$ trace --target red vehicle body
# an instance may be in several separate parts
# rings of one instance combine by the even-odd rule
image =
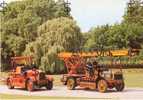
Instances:
[[[28,91],[32,91],[36,89],[37,88],[45,87],[49,90],[51,90],[53,86],[53,78],[51,76],[47,75],[43,72],[42,71],[37,69],[33,64],[32,66],[32,57],[12,57],[11,59],[11,63],[12,71],[10,73],[9,77],[7,79],[7,85],[9,89],[12,89],[16,87],[23,88],[27,89]]]

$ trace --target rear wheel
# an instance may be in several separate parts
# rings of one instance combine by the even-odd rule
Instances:
[[[74,90],[76,85],[76,82],[74,78],[69,78],[67,81],[67,88],[70,90]]]
[[[33,91],[34,89],[34,85],[33,81],[29,80],[27,83],[27,90],[29,91]]]
[[[48,81],[48,83],[46,87],[49,91],[50,90],[53,88],[53,82],[52,81]]]
[[[63,82],[62,82],[64,86],[65,84],[66,86],[67,82]]]
[[[121,82],[115,86],[116,90],[119,91],[123,91],[125,85],[123,81]]]
[[[107,86],[108,88],[107,82],[103,79],[102,79],[98,81],[98,87],[97,87],[99,92],[102,92],[103,93],[107,91]]]
[[[9,78],[7,81],[7,85],[9,89],[13,89],[14,87],[12,84],[11,80]]]

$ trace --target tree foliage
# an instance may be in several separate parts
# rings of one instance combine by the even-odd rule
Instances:
[[[34,56],[36,64],[42,69],[48,72],[53,73],[58,73],[66,71],[63,66],[63,62],[60,61],[57,57],[57,53],[61,51],[67,51],[71,52],[83,49],[84,48],[87,50],[92,50],[99,49],[97,50],[108,49],[112,49],[135,48],[139,48],[143,47],[143,5],[140,0],[130,0],[128,4],[127,3],[127,8],[123,17],[123,21],[121,23],[117,23],[112,25],[104,25],[91,28],[89,32],[83,33],[80,32],[80,28],[78,27],[70,14],[70,7],[66,4],[64,0],[57,0],[59,1],[51,0],[24,0],[20,1],[10,2],[3,10],[6,12],[0,13],[1,21],[0,20],[1,27],[0,25],[1,35],[1,47],[0,51],[2,52],[1,60],[2,62],[2,69],[6,69],[10,62],[10,57],[15,55],[19,56],[24,55],[30,55]],[[142,58],[142,51],[139,56],[134,59],[138,59]]]
[[[67,15],[66,8],[66,7],[60,5],[64,5],[64,1],[60,1],[56,2],[53,0],[25,0],[23,1],[18,1],[10,3],[6,8],[7,8],[7,10],[3,16],[2,24],[2,31],[6,34],[14,34],[22,37],[29,42],[34,41],[37,36],[37,27],[43,23],[44,22],[50,19],[59,17],[63,16],[69,16],[71,15]]]
[[[70,17],[71,19],[70,13],[67,13],[66,8],[70,9],[67,4],[65,7],[65,2],[62,0],[58,0],[56,3],[55,0],[24,0],[22,1],[17,1],[9,3],[3,10],[6,12],[2,13],[1,11],[0,15],[1,19],[0,25],[1,24],[0,30],[1,30],[2,37],[1,40],[1,44],[5,44],[1,46],[3,55],[2,56],[6,57],[6,60],[9,58],[7,57],[11,55],[11,52],[14,52],[17,56],[22,54],[25,49],[25,46],[33,41],[35,41],[38,36],[37,29],[40,25],[42,25],[45,21],[50,20],[54,18],[61,17]],[[7,55],[4,55],[5,54]]]
[[[80,47],[82,38],[82,33],[81,35],[80,30],[79,28],[73,20],[68,18],[63,17],[55,19],[51,20],[50,20],[46,22],[40,26],[38,28],[38,33],[39,37],[36,40],[36,41],[32,43],[27,45],[25,53],[29,55],[29,54],[33,54],[31,55],[35,56],[37,64],[38,66],[39,64],[40,68],[48,72],[54,73],[62,72],[64,71],[64,67],[62,62],[57,58],[57,53],[59,53],[61,51],[67,51],[71,52]]]
[[[90,35],[89,38],[85,44],[84,47],[88,49],[89,50],[99,49],[97,50],[106,49],[108,48],[108,40],[109,34],[107,32],[109,29],[109,25],[102,25],[104,26],[99,26],[95,28],[92,28],[89,32]]]
[[[128,4],[127,5],[127,9],[124,16],[124,22],[129,23],[127,24],[134,23],[141,23],[139,24],[143,25],[143,7],[142,0],[130,0]]]
[[[140,0],[130,0],[130,1],[127,6],[127,9],[124,16],[124,20],[119,24],[115,24],[111,26],[107,25],[100,26],[93,28],[88,32],[90,35],[85,44],[85,48],[91,48],[89,49],[97,48],[99,48],[98,49],[102,47],[102,48],[104,49],[108,48],[113,49],[132,48],[141,48],[141,47],[143,44],[143,23],[142,25],[143,19],[143,6]]]

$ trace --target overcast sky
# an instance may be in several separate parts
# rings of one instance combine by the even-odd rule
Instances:
[[[70,6],[72,11],[71,12],[72,15],[77,22],[77,23],[80,27],[83,32],[84,32],[88,31],[91,27],[95,27],[99,25],[110,24],[118,23],[121,22],[122,18],[123,15],[125,11],[126,5],[129,0],[69,0],[71,4]],[[14,0],[4,0],[7,2],[16,1]],[[2,0],[0,0],[0,1],[4,1]]]

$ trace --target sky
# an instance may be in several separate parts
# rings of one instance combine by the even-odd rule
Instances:
[[[71,6],[71,14],[74,18],[81,29],[82,32],[86,32],[90,30],[93,26],[94,27],[101,25],[109,24],[111,25],[115,23],[120,23],[122,20],[122,16],[123,16],[126,9],[126,5],[129,0],[69,0],[70,4],[71,2],[70,8]],[[5,0],[7,2],[11,2],[16,0]],[[0,0],[0,2],[3,1],[3,0]]]

